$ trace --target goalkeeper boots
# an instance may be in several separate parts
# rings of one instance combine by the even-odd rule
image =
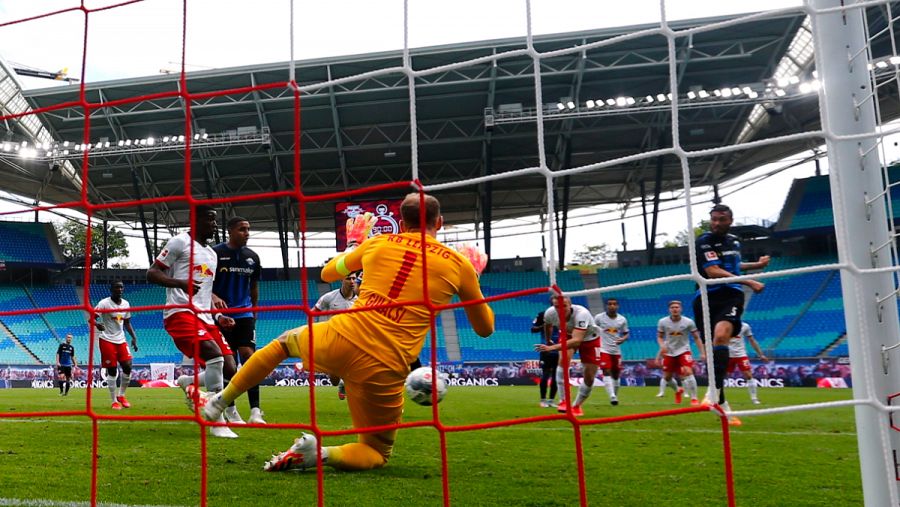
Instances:
[[[265,463],[263,467],[265,471],[271,472],[292,470],[296,469],[301,470],[308,468],[314,468],[317,463],[317,450],[316,439],[314,435],[303,433],[288,450],[277,455],[273,455],[271,459]],[[322,448],[322,460],[325,464],[328,456],[326,448]]]

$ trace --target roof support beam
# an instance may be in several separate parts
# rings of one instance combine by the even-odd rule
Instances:
[[[349,181],[347,173],[347,168],[346,161],[343,149],[343,143],[339,116],[334,87],[330,86],[328,89],[334,135],[339,165],[341,172],[344,192],[349,190]],[[332,77],[331,65],[326,65],[328,80],[331,81]]]

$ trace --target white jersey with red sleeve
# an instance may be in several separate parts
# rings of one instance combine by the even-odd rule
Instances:
[[[593,318],[589,310],[582,306],[578,305],[571,305],[572,311],[566,322],[566,328],[567,334],[571,335],[572,331],[576,329],[583,329],[587,330],[583,341],[587,342],[595,340],[599,338],[596,327],[593,322]],[[560,328],[560,319],[556,307],[550,307],[545,311],[544,318],[545,324],[549,324]]]
[[[123,298],[119,304],[116,304],[111,297],[107,297],[99,302],[95,307],[95,310],[115,310],[112,312],[97,313],[104,330],[97,333],[100,339],[116,344],[126,343],[124,328],[124,321],[131,318],[129,302]]]
[[[746,349],[745,338],[753,335],[752,330],[749,324],[743,321],[741,329],[737,336],[731,338],[729,342],[729,358],[740,358],[748,356]]]
[[[170,239],[155,260],[156,264],[165,269],[170,277],[177,279],[187,280],[192,269],[194,283],[200,287],[193,297],[193,308],[200,310],[210,310],[212,306],[213,283],[217,265],[217,255],[211,247],[193,241],[189,233],[185,232],[175,236]],[[188,295],[183,290],[175,288],[166,288],[166,305],[189,305]],[[205,312],[196,312],[199,318],[209,324],[215,324],[211,313]],[[176,313],[190,310],[186,308],[166,308],[163,313],[164,319]],[[191,246],[193,242],[193,250],[194,262],[191,263]]]
[[[677,322],[667,316],[659,320],[658,325],[658,332],[663,333],[663,337],[666,349],[665,355],[673,357],[678,356],[682,354],[691,352],[690,340],[692,333],[698,329],[693,320],[682,316]]]
[[[616,342],[623,338],[629,331],[627,320],[622,314],[617,314],[615,318],[608,316],[606,312],[602,312],[594,318],[594,324],[598,329],[601,340],[601,352],[618,355],[621,355],[620,345]]]

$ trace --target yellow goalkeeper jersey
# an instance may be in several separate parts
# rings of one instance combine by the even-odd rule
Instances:
[[[329,322],[333,329],[396,371],[408,371],[409,365],[418,357],[431,324],[430,311],[422,304],[425,300],[424,283],[427,279],[428,299],[435,305],[447,304],[456,293],[462,301],[483,299],[477,275],[471,263],[458,252],[427,235],[425,245],[419,232],[378,235],[365,241],[354,251],[334,258],[322,269],[322,279],[327,282],[341,280],[348,272],[363,270],[363,281],[359,296],[353,308],[376,307],[398,303],[420,303],[334,315]],[[466,314],[476,333],[485,337],[494,331],[494,314],[486,302],[465,306]]]

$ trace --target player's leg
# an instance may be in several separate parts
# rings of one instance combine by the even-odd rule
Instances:
[[[251,409],[250,416],[248,421],[253,424],[266,424],[260,406],[260,388],[258,384],[248,389],[247,393],[249,404]],[[255,342],[255,336],[251,345],[238,346],[237,350],[241,365],[245,364],[256,351]]]
[[[758,397],[758,386],[756,381],[752,374],[752,369],[748,358],[744,357],[741,361],[739,367],[745,381],[752,404],[760,404]]]
[[[693,374],[693,366],[694,364],[692,355],[688,352],[687,352],[679,356],[679,373],[681,377],[684,390],[689,396],[691,405],[699,405],[698,394],[698,385],[696,379]]]
[[[64,395],[64,380],[63,367],[59,366],[57,369],[57,379],[59,391],[59,395],[62,396]]]
[[[541,371],[541,375],[538,386],[539,387],[540,405],[543,408],[548,408],[550,405],[546,397],[550,379],[556,372],[548,372],[548,362],[542,359],[540,361]]]
[[[620,377],[622,369],[622,358],[621,354],[611,355],[612,361],[612,366],[611,371],[614,382],[614,393],[617,397],[619,391],[620,385]]]
[[[582,411],[581,407],[586,400],[590,397],[598,369],[598,365],[596,364],[585,362],[583,370],[584,376],[582,385],[579,386],[578,393],[573,405],[573,412],[576,415],[581,415]],[[582,360],[584,361],[584,356],[582,356]]]
[[[120,384],[116,398],[123,408],[129,408],[132,406],[125,396],[126,390],[131,379],[132,367],[132,359],[129,354],[129,359],[122,360],[120,359],[119,364],[122,371],[122,375],[120,379]]]
[[[549,360],[546,363],[546,369],[545,371],[548,378],[549,388],[549,396],[547,400],[551,408],[555,405],[554,400],[557,394],[559,386],[556,376],[556,372],[558,369],[559,359],[559,355],[551,355]]]
[[[567,401],[566,397],[569,391],[568,386],[565,382],[565,376],[564,378],[565,371],[569,366],[567,362],[565,363],[560,361],[556,369],[555,379],[558,386],[559,398],[559,402],[556,409],[560,412],[566,412],[566,407]]]
[[[304,360],[304,365],[308,365],[310,335],[309,326],[302,326],[286,332],[261,349],[257,350],[231,380],[228,387],[222,391],[221,395],[213,399],[214,403],[208,403],[207,408],[204,412],[206,417],[215,415],[215,411],[219,409],[223,410],[230,403],[266,378],[279,364],[289,357],[300,358]],[[326,322],[313,324],[312,331],[314,336],[316,367],[316,371],[327,371],[330,351],[328,345],[336,334],[331,331]]]
[[[99,342],[99,347],[101,355],[101,364],[106,372],[106,377],[107,387],[110,394],[111,406],[114,410],[121,410],[122,406],[117,399],[117,394],[118,388],[117,384],[118,376],[118,350],[115,344],[109,342],[101,339]]]
[[[237,371],[236,361],[233,354],[223,354],[223,385],[226,387]],[[228,422],[236,424],[246,424],[235,406],[234,401],[225,409],[225,417]]]

